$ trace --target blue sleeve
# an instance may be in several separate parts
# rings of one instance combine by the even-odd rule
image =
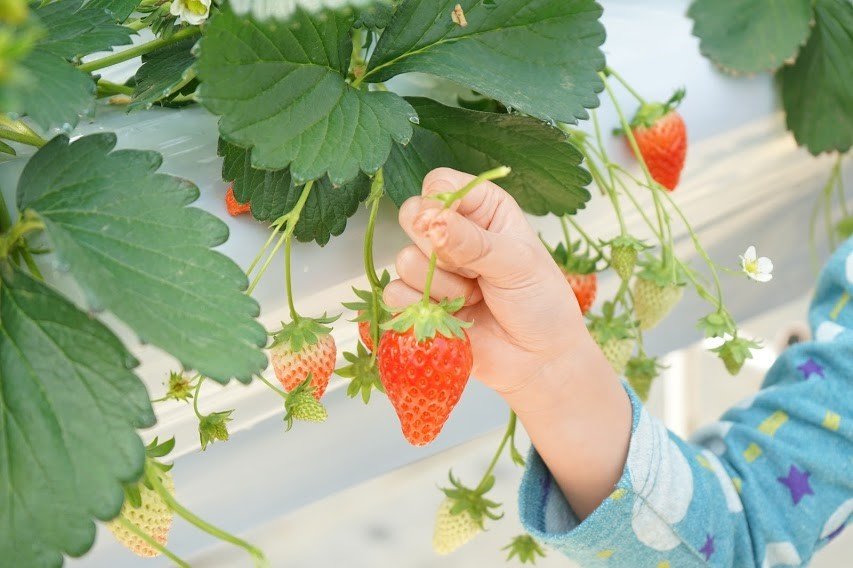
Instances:
[[[520,516],[527,531],[542,542],[558,550],[585,567],[618,566],[669,568],[697,566],[774,568],[806,565],[815,551],[840,534],[853,511],[853,299],[853,238],[837,250],[822,274],[809,314],[815,340],[787,348],[769,371],[759,392],[726,412],[719,421],[699,431],[689,443],[682,441],[651,416],[628,388],[633,410],[632,434],[625,470],[610,496],[582,523],[578,520],[534,448],[520,488]]]

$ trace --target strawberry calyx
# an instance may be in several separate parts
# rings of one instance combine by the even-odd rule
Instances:
[[[315,345],[321,337],[331,334],[332,328],[328,325],[334,322],[341,316],[328,316],[324,313],[322,317],[316,318],[298,317],[287,323],[282,322],[281,329],[270,334],[273,338],[269,349],[288,342],[295,353],[301,351],[304,345]]]
[[[412,329],[418,342],[434,338],[437,333],[449,338],[455,338],[465,339],[464,329],[469,327],[473,324],[456,318],[453,314],[459,311],[464,305],[464,298],[460,297],[455,299],[442,299],[439,303],[429,302],[418,302],[411,305],[395,317],[381,325],[380,328],[386,330],[392,330],[402,334]],[[392,311],[386,305],[385,309]]]
[[[314,387],[311,385],[312,375],[309,373],[306,379],[293,390],[286,395],[284,405],[285,411],[285,415],[283,419],[286,424],[286,432],[292,428],[294,420],[313,422],[323,422],[327,419],[328,414],[325,408],[314,396]]]
[[[501,504],[485,498],[485,494],[494,486],[495,476],[490,474],[484,477],[478,487],[472,489],[465,486],[453,476],[451,471],[448,475],[452,487],[440,489],[452,503],[450,510],[451,515],[457,515],[467,512],[475,523],[483,530],[486,518],[497,520],[503,517],[503,513],[498,513],[493,510],[499,508]]]
[[[601,257],[600,255],[592,256],[588,250],[580,251],[581,241],[570,242],[568,246],[561,242],[553,249],[548,249],[555,263],[566,273],[573,274],[590,274],[597,271],[597,264]]]
[[[640,263],[641,269],[637,275],[638,278],[653,282],[658,286],[662,288],[669,286],[676,286],[681,287],[686,285],[684,270],[680,265],[676,264],[668,263],[656,258],[648,258]]]
[[[227,441],[229,438],[229,433],[226,424],[232,420],[231,416],[235,410],[230,410],[214,412],[203,416],[199,419],[199,425],[198,427],[201,447],[202,451],[206,450],[208,445],[216,441]]]
[[[699,320],[697,326],[704,334],[708,338],[732,336],[736,335],[736,326],[734,321],[730,314],[725,309],[720,309],[707,315]]]
[[[373,290],[361,290],[353,287],[352,289],[358,300],[351,302],[346,302],[342,303],[343,307],[354,311],[358,314],[354,319],[349,320],[355,323],[368,322],[371,328],[371,336],[377,335],[374,333],[374,326],[379,326],[391,319],[391,312],[381,303],[381,293],[390,281],[390,275],[386,269],[382,274],[378,281],[378,288],[375,293],[379,295],[378,299],[375,295]]]
[[[163,399],[174,400],[180,402],[187,402],[193,398],[193,391],[195,387],[194,378],[189,378],[182,373],[171,371],[169,377],[167,391]]]
[[[337,370],[336,374],[343,378],[350,379],[350,383],[347,388],[347,394],[350,398],[354,398],[360,393],[364,403],[368,404],[373,390],[384,393],[385,391],[381,381],[375,359],[372,354],[359,342],[356,348],[356,353],[344,352],[343,357],[349,364]]]
[[[514,537],[509,545],[502,548],[503,551],[508,551],[507,562],[516,557],[521,564],[535,564],[537,557],[545,557],[546,553],[538,542],[531,535],[525,534]]]
[[[675,91],[671,97],[665,102],[659,102],[643,103],[636,112],[630,123],[632,129],[640,127],[648,128],[653,126],[655,123],[677,107],[684,98],[686,94],[686,90],[682,88]]]
[[[161,476],[172,469],[172,464],[164,464],[156,460],[167,455],[174,449],[175,443],[174,437],[161,443],[156,436],[145,448],[145,456],[144,474],[140,480],[128,483],[125,483],[123,487],[126,501],[134,508],[140,507],[142,503],[141,499],[140,486],[144,486],[152,490],[154,489],[149,479],[149,475],[155,474]]]
[[[746,360],[752,358],[752,349],[761,348],[761,343],[756,341],[736,336],[726,341],[718,347],[710,350],[718,355],[723,362],[728,372],[732,375],[738,374],[743,366]]]
[[[624,313],[620,315],[615,315],[615,304],[612,302],[605,302],[602,307],[602,315],[588,314],[587,317],[588,322],[587,327],[590,333],[600,346],[612,340],[634,339],[634,334],[632,330],[636,327],[634,321],[628,313]]]

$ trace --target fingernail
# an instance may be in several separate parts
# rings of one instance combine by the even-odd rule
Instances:
[[[414,221],[413,226],[416,231],[422,234],[427,233],[433,220],[438,214],[440,211],[434,208],[427,208],[418,214]]]

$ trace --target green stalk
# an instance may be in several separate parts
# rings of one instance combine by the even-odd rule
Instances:
[[[123,24],[124,27],[127,27],[135,31],[139,31],[149,26],[141,19],[137,19],[130,21]]]
[[[658,219],[659,230],[660,234],[669,236],[669,241],[663,244],[664,265],[672,263],[674,256],[672,249],[672,239],[671,230],[667,231],[669,222],[659,198],[658,192],[662,191],[651,175],[647,165],[644,160],[635,137],[612,89],[603,74],[600,74],[604,81],[604,85],[617,113],[620,122],[634,154],[640,165],[645,177],[649,188],[651,189],[656,212]]]
[[[370,206],[370,212],[364,238],[363,253],[363,261],[367,277],[371,287],[371,305],[373,314],[379,314],[380,304],[381,284],[375,268],[373,246],[376,220],[380,203],[384,193],[384,173],[381,167],[377,172],[372,182],[368,202]],[[370,322],[370,333],[375,346],[379,346],[380,332],[378,323],[374,320]],[[378,349],[373,349],[371,356],[372,362],[376,360]]]
[[[105,57],[84,63],[77,67],[82,71],[89,72],[105,68],[132,59],[160,48],[200,34],[202,30],[197,26],[190,26],[178,31],[168,38],[159,38],[149,42],[132,47]]]
[[[200,412],[198,407],[198,403],[200,396],[200,392],[202,384],[206,378],[203,376],[199,376],[198,382],[195,389],[193,399],[193,408],[194,412],[199,420],[201,420],[205,417]]]
[[[9,211],[8,206],[1,192],[0,193],[0,235],[5,234],[12,226],[12,220],[11,215]]]
[[[627,236],[627,231],[618,197],[615,191],[615,183],[612,169],[608,168],[609,184],[605,186],[606,192],[612,202],[614,209],[620,228],[620,235]],[[592,116],[597,143],[600,149],[601,154],[607,164],[610,162],[604,145],[599,122],[597,116],[597,112],[593,109]]]
[[[570,250],[571,244],[567,221],[566,218],[569,216],[564,215],[559,217],[562,232],[567,250]]]
[[[654,224],[646,214],[643,207],[639,203],[627,187],[624,181],[620,178],[615,178],[623,190],[623,194],[627,196],[643,219],[653,234],[661,243],[663,246],[663,236],[658,233]]]
[[[274,230],[273,235],[274,237],[276,227],[285,226],[281,236],[272,251],[255,276],[249,286],[246,293],[251,294],[257,285],[278,251],[291,237],[297,224],[302,210],[315,181],[310,179],[303,187],[302,191],[298,200],[291,211],[283,215],[272,224]],[[287,253],[285,271],[289,271],[289,255]],[[271,237],[264,246],[262,253],[268,247]],[[248,272],[252,271],[256,262],[254,260]]]
[[[288,397],[287,393],[286,393],[274,385],[261,375],[256,375],[256,377],[268,386],[272,390],[277,394],[286,400]]]
[[[457,191],[433,195],[431,197],[443,203],[443,209],[449,209],[455,202],[464,198],[468,193],[482,182],[494,180],[507,176],[511,172],[511,168],[504,166],[500,166],[477,175]],[[437,261],[437,256],[434,251],[431,256],[424,289],[423,302],[424,306],[429,306],[430,290]]]
[[[99,79],[97,83],[98,95],[100,97],[109,96],[118,94],[133,95],[136,90],[132,87],[119,84],[102,79]]]
[[[514,437],[517,421],[517,415],[512,411],[510,411],[510,415],[504,435],[501,440],[495,453],[492,458],[477,487],[477,489],[481,488],[492,473],[499,459],[502,454],[507,443],[510,439]]]
[[[41,137],[6,129],[7,128],[0,128],[0,138],[36,147],[41,147],[47,142]]]
[[[603,259],[608,260],[602,248],[597,244],[594,241],[583,229],[575,220],[570,217],[566,217],[566,219],[572,226],[583,238],[589,246],[599,254]]]
[[[171,509],[185,520],[207,533],[219,539],[244,549],[253,559],[257,568],[270,566],[261,550],[247,542],[205,521],[181,505],[164,486],[156,473],[147,477],[153,488],[163,500]]]
[[[155,550],[172,560],[175,564],[181,568],[191,568],[190,564],[185,561],[153,538],[127,519],[120,516],[113,521],[142,540]]]
[[[285,232],[285,243],[284,257],[285,273],[285,283],[288,305],[292,321],[298,321],[299,317],[293,300],[292,285],[291,257],[292,245],[292,235]]]
[[[608,66],[605,69],[605,74],[610,75],[617,79],[629,93],[637,99],[643,105],[647,104],[647,102],[626,80],[618,73],[612,68]]]

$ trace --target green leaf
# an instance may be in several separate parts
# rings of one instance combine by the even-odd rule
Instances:
[[[224,180],[232,182],[235,196],[240,203],[250,203],[252,215],[258,220],[273,221],[290,210],[296,203],[300,194],[301,186],[295,184],[288,170],[265,170],[253,168],[250,163],[249,151],[220,139],[218,153],[224,157],[222,176]],[[346,227],[347,219],[355,213],[360,202],[367,198],[370,188],[370,179],[360,173],[356,178],[340,186],[334,186],[327,177],[316,181],[303,208],[294,233],[297,239],[304,242],[315,241],[322,246],[328,242],[331,236],[340,235]]]
[[[133,101],[129,106],[128,110],[148,107],[157,101],[168,96],[185,81],[187,72],[196,60],[191,51],[196,42],[196,38],[190,38],[164,47],[142,56],[142,64],[135,74],[136,83]]]
[[[8,154],[14,156],[16,155],[16,152],[13,147],[12,147],[4,142],[0,141],[0,153],[3,153]]]
[[[387,193],[399,205],[409,197],[420,194],[422,179],[434,167],[447,166],[470,172],[483,171],[501,165],[509,165],[513,172],[499,182],[518,202],[522,208],[535,215],[573,213],[584,206],[591,196],[584,186],[590,182],[590,175],[579,166],[583,156],[567,139],[564,133],[532,118],[513,114],[494,114],[444,106],[427,98],[407,98],[418,113],[421,123],[416,129],[411,143],[407,147],[394,149],[384,169]]]
[[[816,0],[814,7],[816,20],[814,30],[794,65],[782,69],[779,74],[788,129],[793,133],[798,144],[804,146],[814,155],[830,151],[847,152],[853,144],[853,48],[853,4],[848,0]]]
[[[86,7],[99,8],[104,9],[113,14],[114,18],[118,21],[125,21],[139,4],[141,0],[88,0],[85,4]]]
[[[186,206],[198,197],[198,189],[188,181],[155,172],[162,159],[156,152],[125,150],[112,152],[117,140],[114,134],[108,133],[85,136],[70,144],[66,136],[55,137],[31,158],[20,177],[17,196],[19,210],[33,210],[43,222],[54,251],[85,293],[89,306],[94,310],[109,309],[133,329],[142,340],[168,351],[185,365],[223,383],[233,376],[246,383],[268,363],[259,348],[266,342],[266,331],[253,319],[259,313],[256,301],[240,292],[248,286],[245,273],[227,257],[209,249],[224,242],[229,234],[225,224],[206,212]]]
[[[212,112],[221,116],[219,127],[221,136],[231,142],[251,149],[252,166],[263,169],[282,169],[288,167],[298,184],[328,175],[333,183],[340,184],[354,178],[360,170],[369,174],[375,172],[386,160],[393,141],[404,144],[410,139],[415,112],[401,97],[389,92],[370,92],[352,88],[345,80],[352,48],[350,34],[353,10],[327,11],[312,15],[299,8],[289,22],[262,23],[247,17],[241,18],[226,9],[209,23],[201,43],[197,71],[202,82],[199,92],[200,99]]]
[[[28,73],[28,80],[18,88],[19,98],[23,103],[19,110],[27,114],[37,124],[46,130],[55,126],[61,126],[68,131],[78,123],[80,114],[87,111],[94,103],[95,84],[90,75],[81,71],[61,58],[36,49],[21,62],[21,67]]]
[[[689,8],[688,16],[694,20],[693,34],[700,39],[700,51],[715,63],[728,71],[744,73],[754,73],[762,71],[772,71],[793,60],[809,34],[812,17],[811,0],[766,0],[757,2],[753,0],[695,0]]]
[[[122,483],[135,481],[143,471],[144,447],[134,429],[153,426],[155,420],[145,387],[131,370],[137,363],[110,330],[46,286],[7,263],[0,263],[0,456],[0,535],[0,556],[8,566],[59,567],[62,563],[62,553],[78,557],[90,548],[96,533],[93,518],[108,520],[119,514],[123,498]]]
[[[597,94],[604,87],[597,73],[604,69],[605,59],[600,49],[605,39],[605,31],[599,20],[603,9],[593,0],[504,0],[490,4],[477,0],[458,1],[464,10],[468,25],[462,28],[450,19],[457,0],[408,0],[397,9],[390,25],[385,29],[370,60],[365,80],[380,82],[405,72],[424,72],[444,77],[465,85],[506,105],[545,120],[572,123],[589,117],[585,109],[599,106]]]
[[[38,49],[67,59],[99,51],[107,50],[113,46],[131,44],[130,34],[134,32],[129,28],[115,24],[113,16],[102,7],[89,5],[81,6],[83,0],[60,0],[35,9],[35,13],[46,29],[46,36],[40,43]]]
[[[377,0],[357,10],[358,15],[352,26],[357,29],[362,28],[373,30],[381,30],[388,26],[397,7],[401,2],[401,0]]]

